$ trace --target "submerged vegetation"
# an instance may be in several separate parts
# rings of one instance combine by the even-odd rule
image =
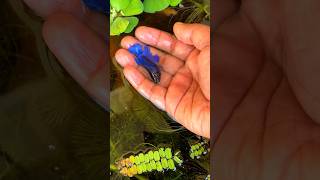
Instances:
[[[172,149],[168,147],[164,149],[162,146],[161,148],[157,149],[150,150],[145,152],[136,153],[129,156],[116,162],[117,169],[119,170],[121,174],[125,176],[132,177],[135,175],[145,173],[149,173],[155,171],[162,172],[166,170],[171,170],[175,171],[176,169],[176,164],[180,166],[181,166],[183,162],[179,156],[179,151],[173,154]]]

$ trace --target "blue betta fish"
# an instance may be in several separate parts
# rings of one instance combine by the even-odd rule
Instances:
[[[135,62],[139,65],[143,67],[147,70],[153,81],[153,82],[158,84],[160,82],[161,74],[160,68],[158,66],[159,60],[159,56],[157,55],[152,55],[151,51],[149,46],[144,46],[138,43],[137,43],[128,48],[129,52],[135,55]]]
[[[109,13],[110,1],[108,0],[82,0],[83,2],[88,8],[93,10],[96,11],[100,12],[106,15]]]

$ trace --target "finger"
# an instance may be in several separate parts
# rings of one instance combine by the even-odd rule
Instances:
[[[148,79],[136,68],[132,66],[126,66],[124,70],[124,74],[127,79],[134,88],[142,95],[147,99],[149,100],[161,110],[165,110],[165,100],[166,90],[165,88],[155,84]]]
[[[39,0],[24,0],[27,5],[36,12],[39,16],[44,17],[44,18],[57,11],[62,11],[69,12],[75,15],[80,16],[83,14],[83,7],[81,1],[82,0],[67,0],[63,1],[59,0],[45,0],[47,1]]]
[[[151,78],[147,71],[142,66],[138,66],[135,62],[134,58],[135,58],[128,50],[124,49],[121,49],[116,52],[115,57],[117,61],[122,67],[131,66],[132,66],[138,69],[143,75],[149,79],[151,79]],[[160,81],[159,85],[163,87],[168,87],[172,78],[172,75],[169,73],[165,71],[161,70],[161,74]]]
[[[162,69],[164,71],[172,75],[173,75],[184,65],[184,61],[182,61],[179,59],[175,57],[163,52],[152,47],[150,47],[151,52],[152,54],[156,54],[158,55],[160,59],[159,61],[159,65]],[[140,43],[143,44],[140,41],[135,38],[131,36],[126,36],[128,37],[124,37],[121,42],[121,46],[127,49],[131,46],[136,43]]]
[[[63,66],[70,74],[92,97],[96,98],[99,103],[106,105],[107,94],[102,91],[106,89],[107,80],[103,74],[103,72],[107,73],[106,62],[107,54],[106,52],[107,48],[105,42],[100,38],[85,25],[76,19],[72,15],[60,13],[49,17],[43,27],[43,32],[44,38],[50,49],[55,55]]]
[[[96,71],[92,73],[90,77],[87,82],[85,82],[83,87],[90,96],[93,99],[102,107],[107,110],[109,99],[108,91],[110,86],[108,82],[108,78],[107,75],[109,74],[108,69],[106,64],[105,64],[102,66],[98,67]],[[102,60],[104,61],[107,59],[103,58]]]
[[[50,15],[56,12],[61,12],[61,11],[70,13],[86,24],[101,36],[105,38],[106,38],[107,26],[107,21],[106,16],[100,14],[92,11],[88,9],[87,10],[81,1],[82,0],[67,0],[63,1],[59,0],[45,0],[47,1],[39,0],[24,0],[27,5],[33,10],[35,11],[35,13],[44,18],[46,18]]]
[[[135,32],[135,36],[141,41],[146,44],[153,46],[170,54],[182,60],[185,60],[195,47],[186,44],[179,41],[172,35],[166,32],[153,28],[142,26],[137,28]]]
[[[177,22],[174,26],[173,28],[175,36],[177,37],[177,39],[184,43],[195,46],[197,49],[201,50],[209,46],[210,46],[210,27],[206,25],[200,24],[188,24]]]

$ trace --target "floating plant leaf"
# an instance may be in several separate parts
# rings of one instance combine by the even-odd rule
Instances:
[[[128,8],[128,6],[130,2],[130,0],[110,0],[111,6],[117,11],[119,11],[125,9],[127,6]]]
[[[183,160],[182,160],[178,157],[178,153],[176,153],[173,157],[172,154],[172,149],[168,147],[166,148],[166,152],[170,154],[170,156],[162,156],[158,154],[162,154],[161,152],[162,150],[164,154],[164,149],[162,146],[162,148],[150,150],[145,150],[142,152],[137,152],[133,154],[129,153],[132,154],[128,157],[128,153],[127,155],[123,155],[122,158],[115,162],[115,164],[119,171],[118,172],[124,176],[132,177],[138,174],[146,173],[150,172],[154,172],[158,171],[161,172],[164,170],[176,170],[176,164],[180,166],[182,164]],[[179,162],[175,161],[175,159],[179,159]],[[151,156],[150,154],[151,151]]]
[[[154,13],[158,11],[164,10],[166,8],[170,5],[169,0],[144,0],[143,5],[144,3],[144,12],[150,13]]]
[[[126,16],[130,16],[137,15],[142,13],[144,8],[143,3],[142,4],[141,0],[131,0],[129,4],[126,8],[121,11],[122,15]]]
[[[200,159],[203,155],[204,156],[208,155],[208,153],[210,150],[208,146],[207,142],[202,141],[192,145],[191,146],[189,153],[189,156],[193,159],[198,158],[196,159]]]
[[[182,1],[183,0],[170,0],[170,6],[175,6],[179,5]]]
[[[125,29],[125,33],[129,33],[132,32],[133,29],[138,25],[139,21],[140,20],[136,17],[125,17],[125,20],[126,18],[129,22],[129,23],[126,30]]]
[[[111,35],[118,35],[124,32],[127,28],[130,22],[125,18],[121,17],[117,17],[113,22],[111,25],[110,32]]]

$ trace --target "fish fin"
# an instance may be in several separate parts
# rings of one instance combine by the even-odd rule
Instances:
[[[135,44],[131,46],[128,48],[129,52],[137,56],[138,56],[143,53],[143,48],[141,44],[137,43],[135,43]]]
[[[158,63],[160,58],[159,57],[158,55],[154,55],[152,59],[155,63]]]
[[[135,61],[138,65],[142,65],[143,67],[144,63],[144,62],[142,58],[137,57],[136,56]]]

